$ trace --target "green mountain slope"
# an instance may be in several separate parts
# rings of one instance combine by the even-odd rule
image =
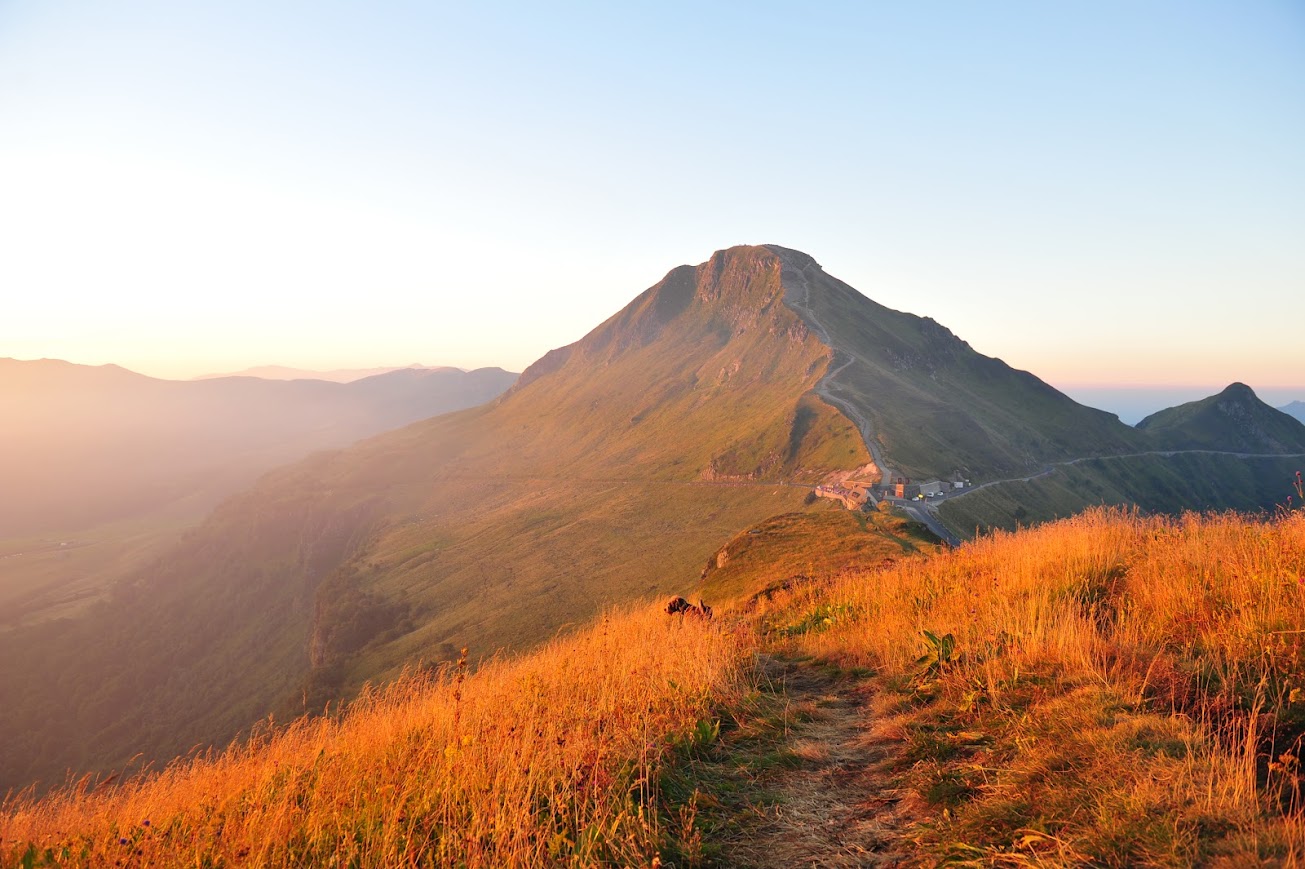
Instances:
[[[826,509],[776,515],[733,537],[708,559],[693,599],[713,600],[718,611],[728,608],[747,607],[815,581],[827,581],[870,565],[883,565],[912,554],[937,552],[942,546],[923,526],[900,517],[877,511],[849,511],[830,504]]]
[[[940,506],[940,515],[951,528],[966,533],[993,527],[1012,528],[1069,516],[1095,504],[1134,506],[1151,513],[1179,513],[1186,510],[1268,512],[1286,503],[1305,450],[1305,425],[1263,403],[1248,386],[1236,382],[1214,396],[1163,410],[1144,419],[1137,427],[1146,447],[1136,454],[1102,457],[1052,465],[1031,479],[1007,482],[954,497]]]
[[[1271,512],[1295,495],[1291,485],[1304,461],[1299,457],[1244,458],[1207,452],[1181,452],[1173,453],[1092,459],[1061,467],[1027,482],[1015,481],[967,493],[942,504],[939,513],[948,526],[966,535],[996,527],[1011,529],[1074,515],[1087,507],[1103,505],[1135,506],[1148,513],[1180,514],[1185,510]]]
[[[1178,449],[1207,449],[1251,453],[1282,453],[1305,452],[1305,425],[1291,416],[1260,401],[1252,389],[1244,384],[1234,382],[1217,395],[1160,411],[1145,418],[1137,426],[1158,443]]]
[[[800,507],[807,490],[792,484],[864,465],[869,458],[854,426],[812,392],[831,362],[829,350],[782,301],[781,262],[764,248],[735,248],[697,267],[680,267],[578,343],[550,353],[523,374],[516,387],[493,405],[431,419],[335,453],[322,454],[268,475],[255,488],[221,505],[204,526],[83,620],[0,635],[0,697],[23,697],[23,703],[0,705],[1,786],[57,776],[60,770],[115,767],[139,751],[156,760],[228,738],[267,712],[295,713],[413,661],[449,658],[464,644],[478,654],[530,645],[616,601],[691,587],[705,556],[741,529],[772,515]]]
[[[810,256],[773,247],[785,260],[784,280],[790,287],[790,300],[836,351],[836,375],[827,386],[835,398],[847,403],[866,420],[889,467],[919,479],[958,473],[978,479],[1014,475],[1055,459],[1128,452],[1137,449],[1142,439],[1113,415],[1080,405],[1031,374],[1011,368],[1000,360],[981,355],[936,321],[888,309],[869,300],[848,285],[826,274]]]

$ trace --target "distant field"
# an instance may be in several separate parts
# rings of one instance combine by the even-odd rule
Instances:
[[[0,633],[16,628],[79,615],[87,607],[103,597],[115,580],[136,569],[177,540],[185,530],[197,524],[199,516],[154,515],[150,517],[108,524],[75,532],[0,540]]]

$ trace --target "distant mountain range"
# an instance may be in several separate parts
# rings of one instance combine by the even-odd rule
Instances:
[[[829,350],[785,303],[779,257],[762,247],[722,252],[701,266],[678,268],[576,344],[553,351],[528,368],[510,391],[492,404],[431,419],[273,472],[252,489],[223,503],[200,529],[122,586],[115,598],[74,624],[0,632],[0,696],[25,698],[22,704],[0,704],[0,787],[74,768],[117,766],[139,751],[160,760],[199,743],[225,740],[269,712],[287,714],[313,707],[417,659],[449,659],[465,644],[478,654],[536,643],[568,623],[584,622],[611,602],[684,587],[723,540],[770,515],[800,508],[809,485],[867,464],[870,458],[855,427],[813,391],[832,363]]]
[[[273,365],[252,367],[236,372],[203,375],[192,379],[204,380],[228,377],[255,377],[274,380],[290,380],[307,379],[346,383],[395,371],[408,369],[429,370],[463,370],[447,367],[431,367],[415,363],[406,366],[379,367],[360,369],[313,370]]]
[[[0,358],[0,405],[6,409],[0,432],[0,479],[4,479],[6,497],[0,500],[0,538],[69,531],[175,506],[190,512],[204,511],[271,468],[323,448],[334,448],[430,416],[483,403],[507,389],[517,376],[499,369],[404,369],[343,384],[312,380],[278,381],[239,376],[201,381],[170,381],[143,376],[114,365],[91,367],[54,360],[23,361]]]
[[[779,513],[800,510],[813,484],[857,476],[964,477],[989,486],[946,503],[942,515],[959,531],[1036,519],[1078,503],[1121,502],[1158,510],[1182,490],[1171,452],[1194,449],[1286,452],[1305,442],[1305,427],[1266,406],[1244,387],[1158,415],[1138,429],[1072,400],[1034,376],[979,353],[935,321],[884,308],[828,274],[808,255],[774,245],[721,250],[699,266],[679,266],[578,342],[545,354],[496,401],[436,417],[276,470],[217,508],[203,526],[125,583],[95,613],[66,624],[0,633],[0,696],[25,698],[0,709],[0,788],[74,769],[117,767],[137,752],[162,761],[195,745],[225,741],[262,716],[311,710],[417,662],[448,661],[465,645],[476,655],[530,646],[614,602],[693,588],[707,558],[742,530]],[[1193,499],[1220,492],[1219,478],[1237,476],[1236,503],[1271,504],[1277,468],[1204,452]],[[319,390],[331,385],[300,380],[283,385]],[[418,371],[383,376],[421,378]]]
[[[1300,421],[1305,422],[1305,401],[1296,400],[1278,409]]]

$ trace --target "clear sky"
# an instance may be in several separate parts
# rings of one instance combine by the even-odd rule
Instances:
[[[1297,1],[706,3],[177,2],[0,0],[0,356],[117,363],[154,375],[180,377],[270,363],[322,368],[418,363],[521,368],[550,348],[575,340],[673,267],[733,244],[773,242],[800,249],[880,303],[938,319],[979,350],[1061,384],[1222,384],[1239,379],[1259,388],[1305,385],[1305,5]]]

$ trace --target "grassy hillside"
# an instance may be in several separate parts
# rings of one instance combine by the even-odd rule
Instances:
[[[1260,401],[1253,391],[1244,384],[1234,383],[1218,394],[1204,399],[1160,411],[1145,418],[1138,424],[1138,428],[1159,443],[1182,449],[1210,449],[1252,453],[1305,453],[1305,425],[1288,414],[1275,409]]]
[[[847,667],[872,668],[881,687],[880,713],[903,747],[898,783],[912,793],[922,817],[909,835],[928,862],[946,858],[990,865],[1298,865],[1305,856],[1305,826],[1300,819],[1303,649],[1298,637],[1305,629],[1305,513],[1284,514],[1264,522],[1228,515],[1144,519],[1122,512],[1095,512],[1014,535],[1001,533],[943,554],[803,591],[765,618],[770,637],[782,647]]]
[[[537,644],[568,624],[584,623],[612,601],[691,588],[705,557],[744,527],[800,507],[807,490],[791,484],[862,466],[869,458],[854,426],[811,392],[829,365],[829,351],[781,301],[780,262],[765,248],[739,248],[719,253],[702,266],[678,268],[587,337],[531,365],[514,389],[493,405],[443,416],[271,473],[253,489],[223,504],[202,527],[83,619],[0,635],[0,694],[24,701],[0,707],[0,738],[16,749],[0,759],[0,786],[60,776],[62,770],[114,768],[139,752],[164,760],[196,744],[222,743],[268,712],[296,713],[349,693],[366,678],[384,678],[412,660],[448,660],[464,645],[474,656]]]
[[[853,420],[864,417],[895,468],[917,475],[1026,473],[1058,458],[1143,451],[1155,446],[1148,435],[1074,403],[1032,376],[980,355],[935,322],[883,309],[822,272],[808,256],[779,248],[741,247],[719,252],[698,267],[680,266],[580,341],[545,355],[493,404],[434,418],[270,473],[151,563],[127,574],[101,602],[57,620],[22,619],[0,635],[0,696],[20,699],[0,705],[0,787],[59,780],[67,770],[116,770],[129,762],[166,761],[197,746],[222,745],[265,715],[292,716],[352,695],[367,680],[386,680],[416,662],[448,662],[465,645],[475,660],[501,649],[527,649],[623,600],[664,593],[753,594],[797,577],[819,578],[865,557],[929,547],[900,523],[878,516],[855,528],[817,506],[802,517],[809,485],[866,467],[872,459]],[[1103,500],[1173,511],[1196,505],[1257,507],[1282,467],[1269,463],[1183,465],[1182,459],[1094,459],[1018,487],[993,487],[947,503],[943,515],[961,530],[1054,517]],[[716,568],[700,574],[714,552]]]
[[[1137,506],[1148,512],[1178,514],[1186,510],[1211,510],[1270,511],[1293,495],[1290,484],[1303,461],[1300,457],[1246,458],[1200,452],[1096,459],[1058,467],[1050,474],[1025,482],[1010,482],[979,490],[946,501],[938,509],[943,520],[959,533],[968,534],[993,528],[1012,529],[1073,515],[1093,505]]]
[[[0,865],[73,866],[142,865],[372,866],[648,865],[685,821],[668,811],[660,792],[661,774],[677,748],[710,735],[712,708],[746,688],[748,640],[741,634],[714,630],[702,621],[670,620],[654,609],[608,616],[587,631],[552,643],[522,661],[491,663],[470,676],[459,663],[436,672],[415,673],[354,703],[346,716],[299,720],[222,754],[178,763],[140,782],[107,787],[78,783],[41,801],[11,799],[0,808]]]
[[[831,579],[851,570],[864,570],[867,564],[887,563],[908,555],[937,551],[939,541],[922,526],[888,513],[854,513],[832,505],[811,512],[787,513],[771,517],[736,536],[709,558],[696,592],[697,597],[728,606],[743,606],[811,582]]]
[[[1014,370],[1000,360],[981,355],[936,321],[884,308],[824,272],[809,255],[774,247],[785,259],[785,280],[790,288],[790,300],[823,327],[837,353],[839,372],[829,387],[867,418],[890,466],[918,479],[961,473],[977,479],[1011,476],[1051,460],[1136,451],[1145,440],[1111,414],[1080,405],[1027,372]]]
[[[1128,512],[1099,510],[1030,531],[996,534],[960,548],[885,562],[879,550],[849,561],[841,574],[776,590],[716,622],[666,616],[657,607],[612,615],[531,655],[468,673],[461,662],[367,695],[344,714],[269,728],[253,743],[125,783],[80,782],[40,800],[13,796],[0,807],[0,862],[38,866],[259,864],[264,865],[736,865],[775,819],[807,811],[792,783],[808,770],[838,762],[837,792],[863,809],[888,802],[898,807],[878,847],[926,865],[1298,865],[1305,857],[1305,826],[1300,815],[1304,650],[1295,637],[1305,631],[1305,512],[1284,512],[1265,522],[1227,514],[1144,519]],[[744,590],[765,585],[767,540],[781,561],[794,551],[804,522],[818,539],[837,536],[820,513],[778,519],[737,561]],[[819,735],[834,713],[862,716],[860,740],[872,738],[881,760],[866,768],[823,756]],[[794,705],[795,682],[766,683],[752,667],[755,654],[838,689],[863,679],[870,696]],[[849,829],[816,837],[835,848]]]

